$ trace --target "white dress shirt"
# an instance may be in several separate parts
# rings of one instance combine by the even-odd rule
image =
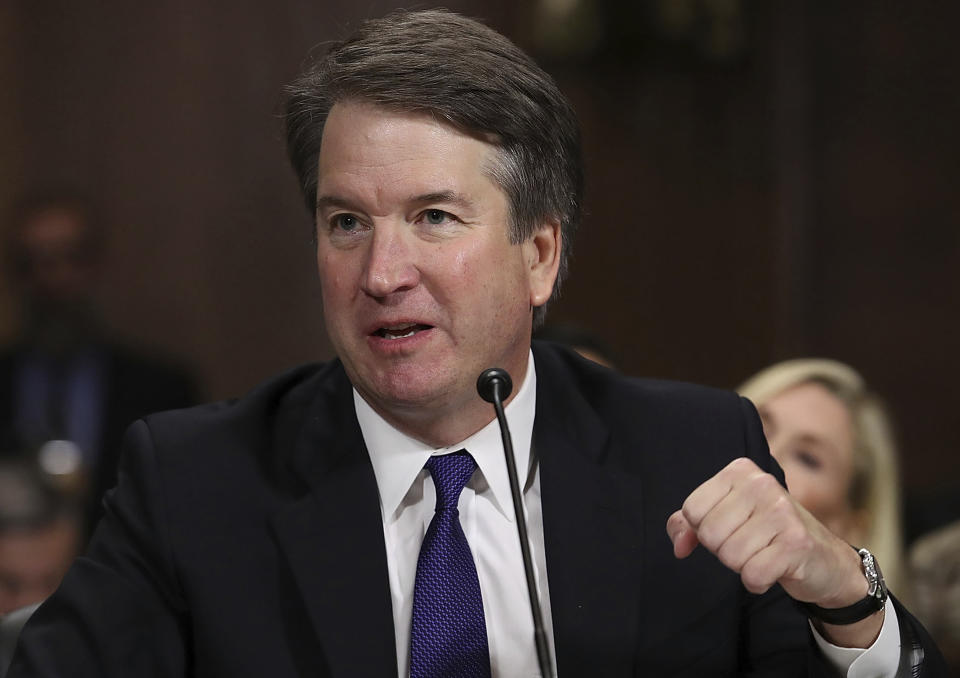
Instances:
[[[532,618],[499,427],[495,417],[487,426],[456,445],[435,449],[396,430],[386,422],[354,391],[357,416],[373,466],[380,496],[396,637],[398,676],[408,677],[413,592],[420,546],[435,511],[435,491],[431,476],[423,467],[429,457],[467,449],[479,467],[461,493],[458,506],[463,529],[474,556],[482,595],[493,678],[539,676]],[[522,489],[530,545],[547,636],[556,673],[550,602],[548,596],[538,467],[530,455],[536,399],[536,374],[531,354],[524,382],[505,410],[514,446],[514,454]]]
[[[395,429],[374,411],[354,389],[355,410],[378,484],[392,600],[399,678],[409,677],[411,617],[415,577],[420,547],[435,510],[436,497],[433,482],[424,465],[431,455],[441,455],[467,449],[479,466],[461,494],[458,506],[462,526],[474,557],[482,594],[493,678],[539,677],[532,619],[499,428],[491,406],[491,422],[465,440],[449,447],[433,448]],[[556,676],[556,661],[545,557],[538,462],[530,454],[536,406],[536,373],[531,351],[523,384],[505,411],[513,441],[515,460],[521,485],[531,553],[553,668]],[[830,662],[850,678],[893,678],[899,659],[899,630],[893,605],[888,601],[883,629],[876,643],[866,650],[833,647],[814,630],[815,638]]]

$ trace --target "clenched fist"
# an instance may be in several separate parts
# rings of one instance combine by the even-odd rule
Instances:
[[[685,558],[701,543],[725,565],[739,574],[746,589],[754,593],[762,593],[778,582],[793,599],[814,603],[825,608],[838,608],[853,604],[867,595],[868,588],[858,554],[819,522],[792,497],[774,476],[760,469],[748,458],[735,460],[692,492],[682,505],[667,521],[667,530],[678,558]],[[882,626],[883,610],[859,622],[845,626],[822,625],[821,632],[834,644],[850,647],[868,647],[876,638]]]

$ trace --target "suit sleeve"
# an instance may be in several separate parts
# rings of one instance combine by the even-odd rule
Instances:
[[[166,522],[161,475],[147,423],[138,420],[127,432],[117,488],[105,497],[105,515],[96,530],[85,554],[75,561],[56,593],[42,605],[24,627],[7,678],[100,677],[162,677],[185,676],[188,663],[187,640],[189,623],[185,602],[177,580],[169,527]]]
[[[839,675],[825,660],[815,645],[805,618],[778,584],[762,595],[755,595],[745,591],[743,595],[741,622],[741,654],[744,664],[744,674],[754,677],[773,677],[782,675],[830,677]],[[743,429],[745,454],[762,469],[774,475],[785,486],[784,474],[774,459],[770,456],[759,418],[752,404],[741,397],[740,404]]]
[[[944,658],[930,635],[922,625],[892,594],[891,598],[897,613],[901,638],[901,651],[900,664],[897,676],[907,678],[947,678],[951,675]]]
[[[901,603],[893,597],[893,602],[898,616],[901,641],[901,655],[897,676],[924,678],[946,678],[949,674],[944,660],[935,644],[917,619],[911,615]],[[762,468],[772,473],[785,485],[783,473],[776,461],[770,456],[759,418],[753,405],[745,399],[741,399],[745,423],[745,441],[748,454]],[[808,640],[807,663],[809,676],[835,676],[840,675],[818,649],[807,624],[803,623]],[[762,637],[765,643],[772,643],[776,649],[778,632],[771,635],[765,615],[756,615],[753,609],[745,617],[745,622],[748,627],[746,637]],[[781,602],[769,600],[770,592],[764,596],[757,597],[751,606],[758,604],[769,606],[785,604],[795,612],[800,612],[778,585],[771,589],[775,598],[783,598]]]

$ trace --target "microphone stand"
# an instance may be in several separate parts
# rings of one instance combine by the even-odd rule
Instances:
[[[481,373],[477,385],[478,392],[484,400],[493,404],[500,427],[511,493],[530,603],[533,617],[535,643],[539,668],[542,678],[553,678],[551,659],[544,629],[542,613],[536,587],[532,558],[530,553],[528,536],[511,437],[503,407],[503,400],[509,396],[512,390],[512,381],[507,371],[500,368],[490,368]]]

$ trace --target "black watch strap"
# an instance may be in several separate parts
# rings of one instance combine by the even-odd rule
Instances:
[[[854,604],[841,608],[824,608],[812,603],[797,602],[806,615],[827,624],[840,625],[849,625],[860,621],[884,608],[887,597],[887,590],[879,566],[870,552],[865,549],[858,549],[854,547],[860,556],[869,588],[867,596]]]

